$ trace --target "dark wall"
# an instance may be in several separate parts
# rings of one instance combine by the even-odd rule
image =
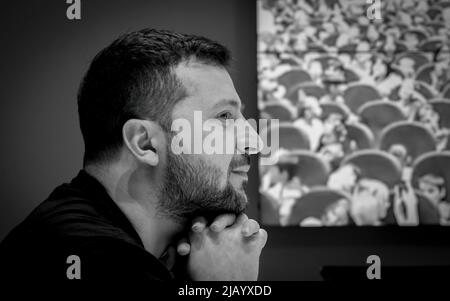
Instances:
[[[0,192],[0,240],[16,224],[21,220],[59,184],[70,180],[81,166],[84,146],[78,124],[76,95],[79,83],[91,60],[95,54],[122,33],[147,27],[161,28],[202,35],[217,40],[229,47],[235,56],[231,74],[241,98],[246,104],[245,112],[248,117],[257,118],[256,97],[256,9],[254,1],[230,0],[224,1],[212,0],[178,1],[174,0],[154,1],[129,1],[81,0],[81,21],[70,21],[66,18],[67,0],[8,1],[0,7],[0,78],[1,82],[0,99],[0,129],[3,140],[1,151],[3,170]],[[256,167],[251,173],[250,196],[254,201],[257,197],[257,172]],[[256,200],[250,209],[253,215],[256,211]]]
[[[219,41],[229,47],[234,54],[234,62],[231,74],[241,98],[246,105],[245,114],[250,118],[257,118],[256,97],[257,80],[256,71],[256,6],[254,0],[192,0],[128,1],[82,0],[82,21],[67,21],[65,13],[67,5],[65,0],[10,1],[0,7],[0,111],[1,151],[3,173],[0,190],[0,240],[58,185],[71,179],[81,167],[83,146],[77,118],[76,93],[80,80],[93,56],[122,32],[148,27],[163,28],[203,35]],[[367,255],[378,254],[383,264],[398,265],[450,264],[449,231],[441,229],[394,229],[390,228],[354,229],[289,229],[269,228],[269,243],[263,253],[261,268],[261,278],[265,280],[287,279],[292,280],[320,279],[319,272],[322,265],[364,265]],[[258,173],[254,167],[251,172],[248,192],[251,202],[248,215],[257,218],[257,197]]]

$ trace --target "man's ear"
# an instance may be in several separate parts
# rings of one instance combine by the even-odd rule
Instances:
[[[161,148],[163,144],[161,131],[161,127],[156,123],[148,120],[132,119],[126,121],[122,129],[123,139],[126,146],[136,159],[141,162],[155,167],[159,162],[159,155],[161,152]]]

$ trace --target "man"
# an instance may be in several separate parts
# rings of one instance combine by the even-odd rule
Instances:
[[[8,280],[18,278],[22,281],[73,279],[112,280],[169,280],[174,277],[169,270],[174,264],[174,245],[180,255],[190,254],[180,271],[192,280],[257,280],[260,253],[267,239],[267,233],[243,214],[247,201],[244,189],[249,167],[249,148],[237,142],[234,147],[244,151],[224,154],[175,154],[170,145],[175,134],[171,129],[172,121],[182,119],[194,124],[200,110],[203,120],[215,119],[226,131],[230,120],[240,120],[244,118],[240,110],[241,102],[226,68],[230,60],[229,51],[223,46],[206,38],[160,30],[147,29],[123,35],[99,53],[94,59],[81,84],[78,96],[78,110],[85,147],[83,170],[68,184],[61,185],[18,226],[7,237],[0,246],[0,274]],[[255,131],[250,131],[247,142],[259,138]]]
[[[387,185],[379,180],[368,178],[363,178],[359,180],[354,188],[352,195],[352,201],[350,207],[350,213],[352,218],[356,225],[361,226],[367,225],[376,226],[383,225],[390,206],[389,193],[389,189]]]
[[[435,174],[427,174],[418,178],[419,192],[424,195],[439,214],[439,223],[442,225],[450,225],[450,205],[447,199],[447,192],[445,180],[444,178]]]

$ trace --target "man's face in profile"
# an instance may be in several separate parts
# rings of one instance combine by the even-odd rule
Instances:
[[[225,152],[208,154],[203,151],[199,153],[191,153],[175,154],[171,148],[171,141],[176,133],[172,132],[167,134],[167,155],[164,164],[166,169],[164,185],[161,190],[161,209],[172,215],[188,219],[200,215],[208,216],[227,212],[240,213],[246,208],[247,199],[244,188],[248,180],[247,173],[250,167],[249,155],[236,154],[236,147],[232,146],[234,153]],[[180,64],[174,71],[185,88],[188,96],[176,104],[172,112],[172,120],[181,119],[187,120],[193,128],[196,124],[202,124],[209,119],[214,119],[223,129],[224,133],[234,131],[226,122],[232,120],[243,119],[241,112],[241,102],[228,73],[225,68],[193,62]],[[224,136],[223,143],[231,143]],[[201,111],[201,120],[197,120]]]

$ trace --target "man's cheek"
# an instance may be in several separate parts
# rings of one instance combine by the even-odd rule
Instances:
[[[216,171],[220,172],[220,182],[221,188],[225,187],[228,181],[230,172],[229,168],[230,166],[231,161],[231,157],[229,157],[225,155],[204,155],[203,158],[204,162],[209,166],[213,167]]]

